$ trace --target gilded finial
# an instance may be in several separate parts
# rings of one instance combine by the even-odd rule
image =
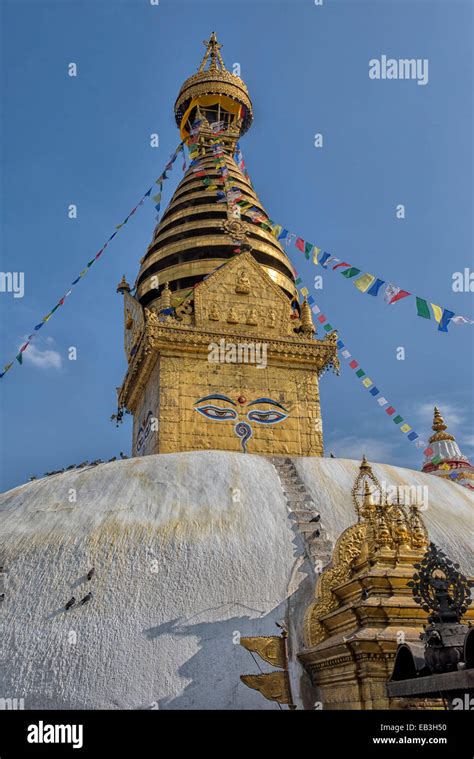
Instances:
[[[434,406],[434,415],[432,428],[435,432],[447,430],[447,427],[441,414],[437,406]]]
[[[382,489],[380,483],[373,473],[373,472],[364,454],[360,465],[358,474],[356,478],[351,492],[353,504],[358,517],[359,522],[362,516],[370,520],[373,514],[375,505],[382,503]]]
[[[169,287],[169,283],[166,282],[161,292],[160,299],[160,308],[164,309],[165,308],[171,308],[171,291]]]
[[[217,42],[216,32],[215,34],[214,30],[211,34],[210,39],[202,42],[206,47],[206,52],[200,65],[199,72],[203,71],[207,61],[210,57],[209,71],[216,71],[218,68],[217,63],[219,63],[221,70],[226,71],[220,52],[222,45]]]
[[[124,274],[122,278],[117,287],[116,292],[122,294],[122,295],[126,292],[130,293],[131,289],[131,288],[126,279]]]
[[[316,329],[313,322],[311,309],[305,296],[301,308],[301,331],[305,334],[311,335],[315,333]]]
[[[446,432],[447,427],[441,414],[437,406],[434,407],[434,412],[432,428],[435,433],[429,438],[429,442],[431,443],[442,440],[449,440],[453,441],[454,437],[450,434]]]
[[[370,465],[367,460],[365,454],[364,454],[361,461],[360,468],[361,471],[371,471],[371,469]]]

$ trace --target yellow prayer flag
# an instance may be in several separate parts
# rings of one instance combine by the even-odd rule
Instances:
[[[443,309],[437,305],[431,303],[431,305],[433,312],[434,317],[437,323],[439,323],[441,319],[443,311]]]
[[[374,282],[375,278],[373,275],[366,273],[354,280],[354,285],[362,292],[366,292],[373,282]]]
[[[411,426],[406,423],[400,427],[400,429],[403,433],[407,433],[412,429]]]
[[[362,384],[367,388],[371,385],[373,384],[371,379],[367,377],[363,380],[363,382]]]
[[[318,263],[318,256],[321,250],[321,249],[315,246],[313,248],[313,262],[316,266]]]
[[[300,291],[304,298],[305,297],[310,293],[306,287],[302,287]]]
[[[272,234],[276,237],[278,237],[282,230],[283,229],[282,226],[278,225],[274,225],[272,228]]]

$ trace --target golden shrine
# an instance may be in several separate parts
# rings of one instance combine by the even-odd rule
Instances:
[[[318,341],[309,303],[299,303],[291,263],[268,225],[254,223],[255,216],[269,220],[252,185],[233,158],[238,138],[248,130],[253,118],[252,105],[244,82],[225,68],[214,32],[198,71],[183,84],[175,104],[175,117],[182,137],[195,156],[154,233],[153,239],[141,262],[133,296],[124,278],[117,288],[124,295],[125,349],[129,366],[119,394],[119,408],[129,410],[134,416],[132,456],[207,449],[305,456],[323,456],[323,441],[318,378],[328,367],[338,368],[335,333]],[[226,186],[226,193],[209,192],[209,185],[219,187]]]

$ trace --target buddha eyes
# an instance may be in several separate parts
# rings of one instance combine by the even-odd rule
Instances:
[[[205,417],[212,420],[221,421],[234,420],[238,418],[238,414],[236,410],[228,407],[221,407],[211,404],[207,404],[202,406],[195,406],[195,410]],[[277,410],[271,409],[267,410],[257,409],[253,409],[247,413],[247,420],[262,424],[276,424],[286,419],[288,415]]]
[[[219,407],[212,405],[204,405],[206,406],[196,407],[194,409],[204,416],[210,419],[215,420],[228,420],[237,418],[237,412],[230,408],[225,408]]]
[[[287,414],[285,414],[275,410],[266,410],[268,411],[254,409],[247,414],[247,418],[252,421],[262,424],[272,424],[280,422],[287,418]]]

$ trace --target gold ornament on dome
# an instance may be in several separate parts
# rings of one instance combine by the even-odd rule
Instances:
[[[229,235],[236,244],[246,239],[249,235],[249,231],[246,223],[234,217],[228,219],[220,224],[220,228],[227,234]]]
[[[380,483],[374,474],[364,455],[355,481],[351,493],[352,499],[359,522],[363,516],[365,517],[373,504],[377,499],[379,506],[382,502],[382,491]],[[370,488],[370,482],[373,486],[373,489]]]

